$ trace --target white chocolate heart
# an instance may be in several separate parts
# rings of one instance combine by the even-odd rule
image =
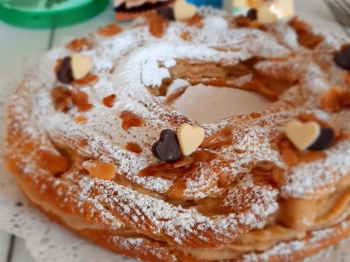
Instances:
[[[270,6],[269,4],[264,4],[260,6],[257,12],[257,19],[259,23],[264,24],[270,24],[274,23],[278,20],[278,16],[274,13],[271,11]]]
[[[321,132],[321,128],[317,122],[309,122],[305,123],[295,120],[294,120],[287,123],[286,128],[286,135],[288,138],[294,145],[296,147],[300,150],[305,150],[315,142],[319,136]]]
[[[193,17],[196,13],[197,12],[196,9],[195,5],[191,4],[189,4],[184,0],[177,0],[174,4],[174,8],[173,6],[174,11],[174,15],[176,20],[179,21],[187,20]]]
[[[278,12],[278,18],[289,18],[294,16],[294,0],[285,0],[281,1],[277,1],[274,5],[275,5],[275,8]]]
[[[83,78],[90,72],[91,66],[92,63],[90,58],[85,56],[79,55],[81,54],[75,53],[77,54],[73,54],[71,58],[71,67],[74,79],[77,80],[79,80]]]
[[[177,136],[178,138],[181,151],[184,156],[188,156],[192,154],[200,145],[203,142],[205,133],[203,128],[196,126],[192,127],[191,125],[187,124],[182,124],[178,130],[177,132]]]

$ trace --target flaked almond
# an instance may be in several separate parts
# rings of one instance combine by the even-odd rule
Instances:
[[[69,89],[63,86],[59,86],[52,89],[51,94],[51,96],[53,100],[55,110],[62,112],[66,112],[74,106],[74,104],[71,93]]]
[[[93,107],[93,105],[89,103],[89,99],[88,94],[78,89],[73,89],[71,92],[73,101],[74,103],[78,108],[78,112],[85,112],[89,110]]]
[[[259,185],[270,185],[276,188],[278,188],[284,185],[285,183],[284,175],[283,174],[283,170],[279,168],[276,164],[270,161],[261,161],[254,166],[251,171],[253,175],[255,183]]]
[[[74,83],[75,86],[78,87],[83,87],[95,84],[96,83],[99,81],[99,77],[97,75],[89,74],[83,78],[79,80],[75,80]]]
[[[103,97],[103,101],[102,101],[105,106],[111,108],[112,108],[116,100],[116,95],[114,94],[111,95],[104,98]]]
[[[302,45],[310,49],[314,49],[317,45],[323,42],[324,38],[320,35],[315,34],[313,31],[311,26],[307,23],[298,19],[298,17],[294,17],[289,23],[289,24],[296,32],[298,36],[298,42]]]
[[[95,160],[89,160],[84,162],[83,162],[82,166],[88,171],[91,176],[101,179],[108,180],[112,180],[116,175],[116,169],[114,165],[107,163]]]
[[[169,21],[163,17],[158,15],[153,15],[155,16],[150,17],[148,21],[149,29],[150,34],[154,36],[154,37],[161,38],[163,35],[169,23]]]
[[[133,142],[128,142],[130,143],[127,143],[125,147],[126,149],[127,150],[131,152],[136,153],[138,154],[142,152],[142,148],[137,144]]]
[[[186,21],[188,25],[193,26],[197,26],[195,27],[202,28],[203,26],[203,25],[202,21],[203,17],[197,13],[196,15]]]
[[[195,162],[193,161],[195,161],[193,157],[187,156],[182,156],[180,159],[173,163],[173,167],[176,168],[178,168],[190,165],[191,164]]]
[[[143,125],[144,124],[144,120],[139,116],[130,111],[126,110],[125,110],[121,112],[120,116],[119,116],[122,121],[122,126],[123,130],[127,131],[132,127],[139,127]]]
[[[251,118],[256,119],[261,117],[261,114],[259,113],[251,113],[250,116]]]
[[[179,36],[185,41],[186,41],[189,39],[190,33],[188,31],[186,31],[184,32]]]
[[[86,47],[87,49],[90,45],[89,41],[85,38],[77,38],[68,43],[66,46],[67,49],[76,52],[80,52]]]
[[[341,99],[339,94],[336,90],[332,88],[324,94],[323,98],[322,96],[321,105],[322,109],[328,112],[338,112],[341,108]]]
[[[97,33],[102,36],[107,37],[113,36],[119,34],[122,30],[123,29],[116,24],[117,23],[112,23],[98,29]]]
[[[74,119],[76,123],[78,123],[85,124],[87,121],[86,117],[80,115],[80,116],[75,117],[75,119]]]
[[[299,162],[298,157],[294,151],[290,149],[284,149],[282,152],[282,157],[285,163],[289,166],[296,166],[298,163]]]

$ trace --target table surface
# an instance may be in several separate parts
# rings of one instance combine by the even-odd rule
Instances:
[[[73,37],[82,36],[94,30],[98,27],[114,20],[111,9],[107,9],[98,16],[86,22],[73,26],[60,29],[40,30],[29,30],[10,26],[0,21],[0,74],[7,74],[13,72],[17,65],[27,56],[33,54],[38,54],[50,49],[55,46],[59,45],[65,37]],[[303,19],[317,27],[333,31],[342,35],[346,34],[350,37],[350,30],[341,26],[337,21],[327,6],[324,1],[316,0],[295,0],[296,4],[296,13]],[[35,262],[27,249],[23,240],[0,230],[0,262]]]

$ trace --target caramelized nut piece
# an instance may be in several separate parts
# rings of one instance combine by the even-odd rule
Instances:
[[[53,100],[55,110],[63,112],[66,112],[74,106],[74,105],[71,93],[69,89],[63,86],[57,86],[59,87],[55,87],[51,92],[51,96]]]
[[[130,111],[126,110],[124,111],[122,111],[120,115],[120,119],[122,120],[122,126],[123,130],[127,131],[132,127],[139,127],[143,125],[144,121],[142,118],[135,114]]]
[[[66,48],[72,51],[77,52],[81,52],[84,48],[85,47],[89,47],[90,45],[89,41],[85,38],[78,38],[73,40],[66,45]]]
[[[296,166],[298,163],[298,157],[293,150],[289,149],[284,149],[282,152],[282,157],[285,163],[289,166]]]
[[[133,152],[138,154],[142,152],[142,148],[137,144],[132,142],[128,142],[130,143],[127,143],[125,149],[126,147],[126,150]]]
[[[322,109],[328,112],[338,112],[341,108],[341,99],[339,93],[333,88],[331,89],[325,93],[326,94],[322,97],[321,104]]]
[[[185,41],[186,41],[189,39],[190,33],[188,31],[186,31],[184,32],[179,36]]]
[[[194,158],[187,156],[183,156],[173,164],[173,165],[174,168],[178,168],[190,165],[191,164],[195,162]]]
[[[296,32],[298,36],[298,41],[300,45],[307,47],[305,48],[313,49],[324,40],[322,36],[314,33],[311,26],[305,22],[300,20],[296,17],[290,21],[289,24]]]
[[[202,20],[203,17],[201,15],[197,14],[196,15],[191,18],[192,19],[187,20],[187,24],[191,26],[195,26],[199,28],[202,28],[203,27]]]
[[[85,112],[89,110],[94,106],[88,102],[89,99],[88,94],[78,89],[73,89],[71,92],[73,101],[74,103],[78,108],[78,112]]]
[[[87,120],[84,116],[79,115],[81,116],[74,117],[76,118],[74,119],[76,123],[80,123],[84,124],[88,121]]]
[[[251,171],[254,177],[255,182],[260,185],[270,185],[274,187],[279,188],[285,184],[285,180],[283,174],[283,170],[276,166],[276,164],[270,161],[261,161],[254,166]]]
[[[168,20],[159,15],[155,15],[150,18],[149,19],[148,24],[149,22],[149,33],[155,37],[160,38],[163,36],[165,30],[168,25]]]
[[[111,108],[112,108],[114,104],[116,99],[116,95],[114,94],[111,95],[104,98],[103,97],[103,101],[102,101],[105,106]]]
[[[99,35],[103,36],[108,37],[116,35],[122,31],[122,28],[117,25],[116,23],[112,23],[112,24],[107,25],[103,27],[100,27],[97,32],[98,32]]]
[[[261,114],[259,113],[252,113],[251,112],[250,117],[254,119],[262,117],[261,116]]]
[[[99,161],[93,160],[90,160],[83,162],[82,166],[88,171],[90,175],[100,179],[109,180],[113,179],[116,175],[116,169],[114,165],[107,163]]]
[[[84,77],[85,78],[79,80],[75,80],[74,83],[76,87],[83,87],[87,86],[92,85],[99,81],[99,77],[96,75],[88,74],[88,75]]]

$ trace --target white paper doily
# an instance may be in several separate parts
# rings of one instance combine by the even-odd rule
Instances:
[[[71,233],[65,229],[52,222],[42,214],[26,200],[16,185],[10,174],[6,171],[1,152],[0,158],[0,228],[24,239],[29,250],[33,257],[39,262],[110,262],[134,262],[134,260],[123,257],[107,251]],[[26,68],[30,67],[37,58],[28,59],[21,70],[17,69],[15,75],[5,76],[0,76],[0,149],[2,152],[6,126],[5,121],[7,109],[7,105],[14,90],[19,83],[22,77],[20,72],[24,72]],[[322,252],[306,260],[316,262],[316,261],[343,262],[350,261],[350,241],[344,241],[339,244],[332,247],[327,250]]]

